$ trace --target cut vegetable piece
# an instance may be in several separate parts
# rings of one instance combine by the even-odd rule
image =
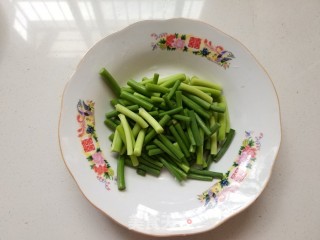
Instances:
[[[113,141],[115,133],[111,133],[113,134],[110,134],[108,138],[109,138],[110,141]]]
[[[160,140],[156,139],[155,138],[154,142],[158,147],[170,156],[176,159],[177,159],[176,155],[172,152],[171,151],[167,146],[163,144]]]
[[[184,93],[184,96],[188,97],[190,99],[200,106],[207,110],[210,109],[211,104],[204,100],[194,95],[188,93]]]
[[[124,170],[125,160],[124,156],[120,156],[117,163],[117,181],[118,189],[121,190],[125,190],[126,188],[125,177]]]
[[[148,151],[148,155],[151,156],[152,156],[164,153],[164,151],[159,148],[154,148],[156,149],[151,149]]]
[[[175,92],[176,98],[176,103],[177,107],[181,107],[180,106],[182,107],[182,92],[181,91],[177,91]]]
[[[180,162],[175,159],[171,158],[170,160],[173,162],[186,173],[188,173],[190,168],[189,165],[189,163],[187,162]]]
[[[179,123],[175,123],[177,124],[174,124],[175,128],[177,131],[179,135],[183,141],[186,146],[188,147],[190,144],[190,142],[185,132],[182,128],[180,124]]]
[[[143,170],[147,173],[153,175],[157,177],[160,175],[160,170],[156,169],[146,165],[142,164],[140,164],[138,168],[138,169],[142,169]]]
[[[137,137],[134,148],[134,153],[132,153],[136,156],[140,156],[142,151],[143,144],[145,136],[146,129],[145,131],[145,129],[141,129]]]
[[[216,179],[222,179],[223,177],[223,173],[210,171],[206,170],[201,170],[194,168],[190,168],[190,171],[188,172],[192,173],[205,176],[209,176]]]
[[[178,120],[186,122],[190,122],[191,121],[190,117],[184,116],[185,115],[176,114],[172,116],[174,117],[173,118]]]
[[[147,91],[151,92],[160,93],[165,93],[169,92],[169,89],[165,87],[158,85],[150,83],[148,83],[144,86],[146,86]]]
[[[161,168],[163,167],[163,165],[160,160],[161,159],[156,160],[150,157],[143,153],[142,153],[141,157],[145,160]]]
[[[148,133],[147,134],[144,141],[144,145],[148,143],[152,140],[154,139],[157,134],[155,130],[153,129]],[[168,123],[171,118],[169,115],[165,115],[159,120],[159,124],[163,127]]]
[[[177,74],[172,75],[162,78],[161,77],[158,81],[158,84],[163,85],[161,86],[167,87],[172,86],[176,81],[180,81],[181,82],[185,81],[186,77],[186,75],[182,73]]]
[[[180,161],[184,156],[184,155],[180,150],[175,147],[174,146],[172,142],[165,136],[161,134],[158,137],[161,142],[176,156],[176,159],[177,157]]]
[[[188,107],[196,112],[201,116],[207,119],[211,118],[210,117],[210,115],[207,110],[206,110],[199,105],[195,103],[195,102],[183,95],[182,98],[183,103]]]
[[[192,86],[195,88],[200,90],[205,93],[209,93],[214,97],[220,97],[221,95],[221,91],[216,89],[202,86]]]
[[[148,151],[152,149],[156,149],[158,147],[156,145],[150,144],[152,145],[148,145],[144,148]]]
[[[233,139],[235,134],[235,130],[234,129],[230,129],[230,131],[227,135],[227,137],[225,141],[221,147],[219,151],[216,156],[215,156],[213,160],[214,162],[218,162],[223,156],[229,147]]]
[[[115,96],[119,97],[121,92],[121,89],[117,82],[109,72],[104,68],[102,68],[99,73],[102,78],[104,81],[109,87],[113,92],[115,95]]]
[[[151,97],[151,102],[154,103],[160,103],[164,102],[164,99],[160,97],[152,96]]]
[[[139,164],[143,164],[150,167],[155,169],[160,170],[162,169],[162,166],[160,167],[152,163],[151,163],[143,158],[141,157],[139,157]],[[162,164],[160,161],[159,163],[162,165]]]
[[[217,139],[217,135],[216,131],[212,131],[213,133],[210,138],[211,145],[210,150],[210,154],[212,155],[216,155],[217,153],[218,148],[217,147],[218,143]],[[215,119],[213,115],[210,119],[210,127],[212,127],[211,129],[218,125],[215,121]],[[220,127],[216,128],[217,129]]]
[[[116,129],[117,125],[118,124],[114,123],[111,119],[105,119],[104,122],[106,126],[110,129],[114,131]]]
[[[158,83],[159,75],[158,73],[154,73],[153,79],[153,83],[156,84]]]
[[[164,158],[160,157],[159,158],[163,164],[174,177],[175,177],[180,183],[183,179],[180,174],[175,171],[175,170]]]
[[[225,96],[221,96],[221,100],[222,102],[225,106],[225,110],[226,124],[226,130],[225,128],[226,133],[229,133],[230,131],[230,119],[228,107]]]
[[[226,134],[226,118],[224,113],[219,113],[218,116],[218,121],[220,125],[220,127],[218,133],[218,141],[222,141],[225,140]]]
[[[200,90],[195,88],[192,86],[188,85],[184,83],[181,83],[179,87],[180,90],[187,92],[199,97],[200,98],[208,102],[208,103],[212,103],[213,102],[213,98],[210,96],[206,94]]]
[[[203,151],[204,145],[203,147],[204,133],[203,131],[200,127],[199,129],[199,134],[201,145],[197,146],[197,150],[196,151],[197,155],[196,156],[196,164],[200,166],[204,165],[203,164]]]
[[[148,83],[153,83],[153,79],[145,78],[144,77],[141,83],[143,85],[144,85]]]
[[[119,104],[118,103],[115,107],[118,112],[120,112],[133,120],[139,124],[142,128],[146,128],[148,127],[148,123],[141,117],[137,114],[125,107]]]
[[[126,91],[133,94],[135,91],[130,87],[121,87],[121,91]]]
[[[178,113],[184,109],[182,107],[178,107],[176,108],[175,108],[171,110],[160,113],[159,112],[159,117],[163,117],[165,115],[172,115]]]
[[[164,130],[162,126],[148,113],[145,109],[141,108],[139,110],[139,115],[143,117],[154,129],[158,134],[162,133]]]
[[[164,95],[163,98],[167,107],[170,109],[174,109],[175,107],[173,103],[168,99],[167,95]]]
[[[141,94],[145,96],[147,96],[151,97],[151,93],[148,91],[144,85],[140,84],[133,80],[129,80],[127,83],[127,85],[131,87],[132,89]]]
[[[150,114],[150,115],[154,117],[158,116],[159,114],[160,113],[156,110],[148,113]]]
[[[108,118],[116,117],[119,113],[118,111],[114,110],[111,111],[105,114],[105,117]],[[137,105],[129,105],[131,106],[126,106],[129,110],[133,111],[137,111],[139,108],[139,106]]]
[[[204,132],[204,134],[209,135],[211,135],[211,131],[210,130],[199,116],[196,112],[195,114],[196,120],[198,124],[198,125]]]
[[[130,130],[131,132],[130,127],[125,116],[126,115],[120,114],[118,116],[120,119],[122,126],[124,130],[125,136],[125,140],[127,148],[127,155],[132,155],[133,153],[133,145]]]
[[[179,168],[177,167],[173,164],[168,163],[172,166],[171,167],[175,170],[175,172],[181,176],[182,180],[186,180],[187,176],[187,174]]]
[[[134,92],[133,95],[139,98],[148,102],[152,104],[151,98],[148,97],[141,94],[137,92]]]
[[[211,104],[210,107],[211,110],[219,113],[224,113],[226,109],[225,106],[226,105],[222,105],[215,102],[216,103]]]
[[[173,86],[170,90],[167,96],[168,99],[170,100],[174,95],[179,86],[180,86],[181,82],[182,81],[176,81]]]
[[[130,101],[123,99],[118,99],[118,103],[124,106],[127,106],[132,105],[134,104]]]
[[[132,155],[130,155],[130,158],[133,166],[135,167],[139,165],[139,161],[137,157],[138,156]]]
[[[113,152],[117,152],[120,153],[123,146],[123,143],[120,136],[119,132],[116,129],[115,133],[111,147],[111,151]]]
[[[128,100],[148,110],[149,111],[153,108],[153,104],[152,104],[149,102],[139,98],[128,92],[124,91],[122,91],[120,95],[121,98]]]
[[[126,139],[124,129],[122,125],[123,124],[121,124],[117,126],[116,131],[118,131],[120,137],[125,146],[126,146]]]
[[[137,174],[141,176],[145,176],[146,175],[146,171],[140,168],[137,169]]]
[[[133,137],[136,138],[139,133],[141,129],[141,128],[140,124],[136,123],[133,128],[132,131]]]
[[[219,90],[222,90],[222,87],[219,85],[215,83],[208,81],[200,79],[197,77],[192,77],[190,81],[190,85],[194,85],[207,87],[212,88]]]
[[[202,145],[204,143],[202,142],[201,141],[198,125],[196,121],[196,119],[194,111],[192,110],[193,111],[189,111],[189,115],[191,119],[191,128],[194,139],[197,147]]]
[[[210,176],[201,175],[193,173],[188,173],[187,176],[188,179],[191,179],[205,181],[211,181],[214,179]]]
[[[187,131],[189,139],[191,146],[196,146],[196,144],[192,131],[190,124],[188,124],[187,127]]]
[[[188,159],[190,156],[190,154],[187,147],[180,136],[179,135],[174,126],[171,125],[169,128],[170,131],[174,137],[178,144],[181,150]]]

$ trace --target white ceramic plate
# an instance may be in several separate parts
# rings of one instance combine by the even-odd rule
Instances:
[[[173,19],[162,21],[141,21],[103,39],[93,46],[83,58],[65,89],[62,104],[59,131],[60,143],[65,163],[85,196],[96,207],[120,224],[135,231],[156,236],[183,235],[198,233],[212,229],[249,206],[261,193],[268,182],[281,140],[281,132],[278,99],[272,82],[264,70],[246,48],[236,40],[207,24],[198,21],[183,19]],[[118,191],[116,183],[116,160],[110,150],[110,143],[107,137],[111,133],[104,125],[104,114],[112,109],[109,102],[113,95],[100,78],[98,73],[101,67],[106,67],[122,85],[130,78],[139,80],[144,76],[152,76],[155,71],[162,76],[182,72],[220,83],[223,87],[229,106],[231,124],[237,133],[228,151],[218,163],[211,166],[214,170],[228,173],[227,178],[221,181],[205,182],[192,180],[180,185],[164,170],[159,178],[151,176],[141,177],[131,168],[126,169],[126,191]]]

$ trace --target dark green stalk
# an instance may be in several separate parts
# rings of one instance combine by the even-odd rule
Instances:
[[[132,89],[141,94],[145,96],[147,96],[151,97],[151,93],[147,90],[145,86],[133,80],[129,80],[127,83],[127,85],[129,85]]]
[[[121,92],[121,89],[117,82],[109,72],[104,68],[102,68],[99,73],[102,78],[104,81],[109,87],[117,97],[119,97]]]
[[[218,162],[223,156],[229,147],[233,139],[235,134],[235,130],[234,129],[230,129],[230,132],[228,133],[225,141],[221,147],[217,154],[214,158],[213,160],[214,162]]]
[[[150,103],[144,100],[139,98],[132,94],[124,91],[122,91],[120,97],[124,99],[126,99],[146,109],[150,112],[153,107],[153,104]]]
[[[117,181],[118,189],[121,190],[125,190],[126,186],[125,181],[125,177],[124,170],[125,160],[124,156],[120,156],[117,163]]]
[[[159,117],[161,117],[165,115],[172,115],[178,113],[184,109],[182,107],[178,107],[176,108],[175,108],[171,110],[160,113],[159,112]]]
[[[182,96],[182,100],[185,105],[196,112],[203,117],[207,119],[211,118],[210,117],[210,114],[203,108],[199,105],[195,103],[195,102],[183,95]]]
[[[214,179],[210,176],[208,176],[200,175],[192,173],[188,173],[187,176],[188,179],[191,179],[205,181],[211,181]]]
[[[194,111],[192,110],[193,111],[189,111],[189,115],[191,119],[191,128],[193,136],[195,140],[195,142],[197,147],[202,145],[203,143],[201,141],[200,137],[199,130],[195,115]]]
[[[191,167],[189,172],[192,173],[205,176],[209,176],[216,179],[222,179],[223,177],[223,173],[210,171],[206,170],[201,170]]]

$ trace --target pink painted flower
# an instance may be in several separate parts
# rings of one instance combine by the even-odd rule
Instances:
[[[251,147],[248,144],[242,151],[240,157],[239,155],[238,163],[241,164],[239,163],[244,163],[250,161],[251,158],[255,158],[256,154],[256,149]]]
[[[176,37],[174,36],[176,35],[170,34],[172,35],[168,35],[166,38],[166,46],[173,47],[173,44]]]
[[[108,167],[107,169],[106,165],[101,165],[103,166],[94,166],[94,168],[93,168],[95,172],[99,175],[101,175],[106,172],[108,172]]]
[[[102,152],[97,152],[92,155],[92,156],[94,163],[98,166],[106,165],[105,164],[104,159],[101,153]]]
[[[216,46],[215,49],[216,52],[220,54],[224,49],[222,46]]]
[[[248,145],[247,145],[243,151],[245,151],[246,152],[249,157],[250,155],[250,158],[255,158],[256,156],[256,149],[251,147]]]
[[[176,39],[176,40],[173,45],[175,48],[179,49],[183,49],[185,44],[185,41],[181,39]]]

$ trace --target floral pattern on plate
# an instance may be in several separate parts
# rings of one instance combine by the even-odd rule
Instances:
[[[83,150],[83,152],[87,159],[91,168],[97,175],[97,179],[101,182],[105,183],[106,190],[110,190],[110,182],[114,177],[114,171],[111,167],[109,163],[103,155],[99,145],[98,138],[96,134],[95,128],[94,107],[94,102],[90,100],[85,101],[83,100],[79,100],[77,107],[78,112],[77,117],[77,122],[79,123],[79,127],[77,131]]]
[[[163,33],[159,34],[153,33],[150,35],[156,40],[152,44],[152,50],[158,49],[158,48],[162,50],[173,51],[177,50],[185,52],[193,53],[195,55],[204,57],[213,62],[221,66],[225,69],[230,66],[230,61],[235,57],[231,51],[225,50],[223,46],[214,44],[213,42],[205,38],[201,38],[190,34],[168,33]]]
[[[245,131],[245,138],[242,143],[237,157],[232,166],[229,170],[225,175],[223,179],[216,183],[211,187],[200,195],[199,194],[198,199],[202,202],[204,202],[205,206],[211,203],[215,204],[219,202],[223,202],[227,197],[229,193],[235,192],[239,188],[239,184],[246,178],[256,159],[256,157],[261,147],[261,139],[263,138],[263,134],[261,132],[258,136],[254,136],[254,131]]]

